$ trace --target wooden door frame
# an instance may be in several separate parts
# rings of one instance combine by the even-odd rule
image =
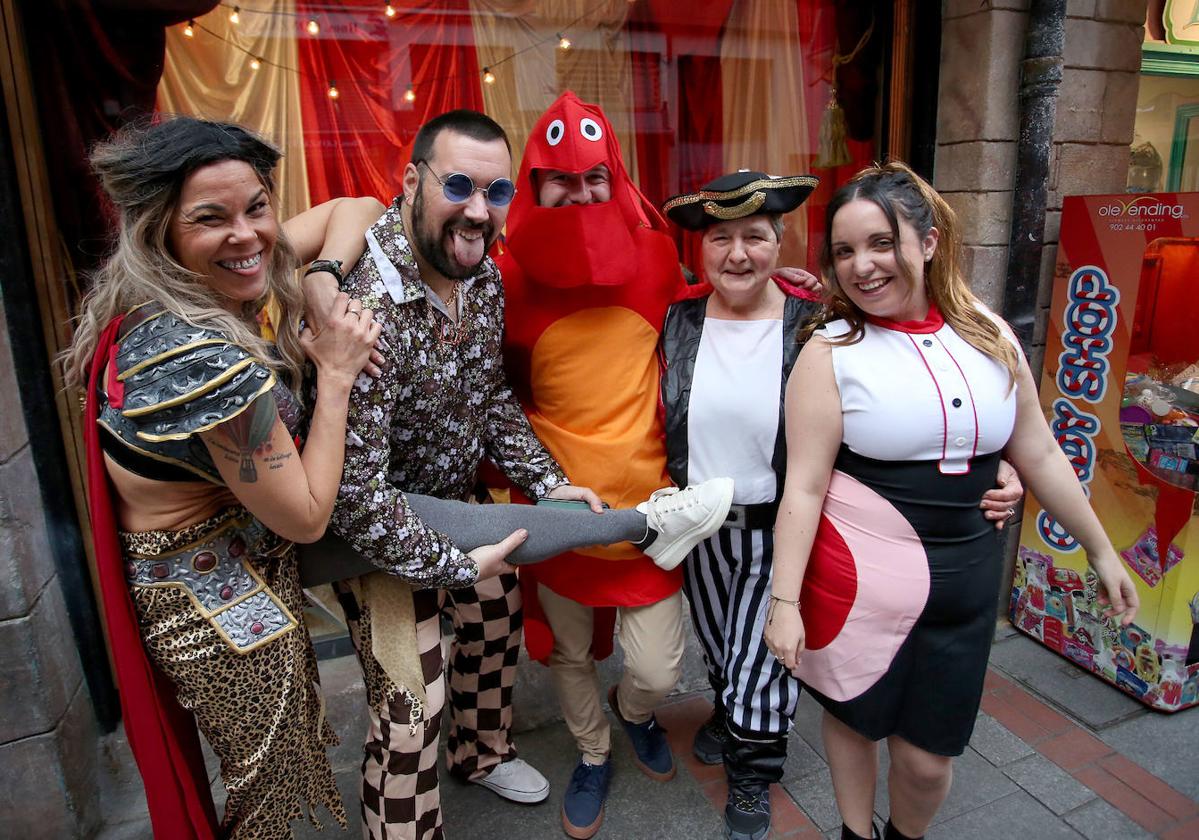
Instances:
[[[914,80],[914,19],[915,15],[914,0],[896,0],[893,4],[890,61],[888,86],[887,141],[886,155],[888,159],[909,160],[911,149],[911,102]]]

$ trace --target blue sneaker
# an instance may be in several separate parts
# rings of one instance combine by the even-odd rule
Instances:
[[[574,770],[564,795],[562,810],[563,827],[568,836],[577,840],[586,840],[596,834],[603,820],[604,808],[612,772],[612,761],[609,755],[601,765],[590,764],[581,758]]]
[[[670,747],[665,735],[665,730],[658,725],[655,717],[644,723],[631,723],[624,718],[619,708],[617,687],[613,686],[609,691],[608,698],[611,709],[621,723],[632,743],[635,763],[644,774],[658,781],[667,781],[675,777],[676,769]]]

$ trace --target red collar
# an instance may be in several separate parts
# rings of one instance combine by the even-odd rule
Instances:
[[[927,334],[937,332],[944,324],[944,320],[936,304],[930,301],[928,312],[925,319],[921,320],[900,321],[867,315],[866,320],[870,323],[883,328],[903,332],[917,334]]]

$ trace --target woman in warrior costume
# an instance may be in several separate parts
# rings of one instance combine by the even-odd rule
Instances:
[[[344,825],[345,818],[323,747],[333,739],[318,694],[315,658],[304,625],[294,543],[315,541],[325,530],[342,473],[348,391],[367,361],[380,329],[358,302],[338,294],[317,333],[299,325],[300,291],[288,276],[299,261],[321,256],[307,273],[355,263],[364,248],[364,232],[383,210],[375,199],[337,199],[279,225],[274,216],[273,170],[280,153],[242,127],[181,117],[128,129],[94,151],[92,163],[121,217],[117,246],[86,299],[66,365],[68,384],[86,388],[89,494],[99,570],[128,736],[143,777],[156,836],[206,838],[217,836],[215,815],[194,730],[180,708],[189,710],[219,757],[228,795],[221,833],[236,838],[290,838],[289,821],[322,804]],[[731,481],[721,478],[703,492],[664,490],[638,508],[603,515],[503,505],[467,515],[461,504],[409,494],[412,508],[497,572],[519,539],[497,544],[516,528],[532,533],[512,558],[525,563],[578,546],[637,539],[662,562],[680,557],[722,522],[732,493]],[[306,356],[316,366],[316,394],[302,456],[296,447],[302,410],[295,393]],[[274,344],[262,339],[257,317],[272,296],[279,307]]]
[[[777,556],[765,637],[770,649],[824,707],[824,738],[845,838],[871,837],[878,741],[886,738],[890,755],[888,839],[922,837],[949,789],[952,759],[968,744],[980,701],[1000,587],[1001,545],[976,508],[983,492],[994,484],[1001,449],[1048,510],[1084,546],[1108,614],[1130,624],[1138,608],[1137,594],[1042,415],[1031,373],[1009,328],[972,295],[959,268],[959,236],[953,212],[933,189],[901,163],[867,168],[839,190],[828,205],[823,267],[831,292],[823,323],[801,351],[786,394],[786,426],[789,448],[786,483],[776,528]]]
[[[713,716],[696,734],[692,749],[701,762],[724,765],[730,786],[725,818],[732,838],[761,838],[770,826],[769,785],[779,780],[786,754],[786,741],[799,694],[799,684],[769,653],[762,638],[772,567],[773,529],[786,463],[783,405],[784,388],[800,349],[796,334],[820,307],[771,279],[777,269],[784,214],[797,209],[818,182],[811,175],[772,178],[760,172],[743,171],[719,177],[696,192],[669,199],[663,210],[684,229],[702,231],[703,267],[710,287],[697,287],[698,296],[672,306],[662,338],[667,369],[663,381],[669,470],[676,483],[724,473],[735,478],[734,506],[722,530],[694,550],[685,565],[685,589],[716,697]],[[1002,523],[1021,495],[1021,486],[1009,466],[1001,487],[988,493],[986,516]]]
[[[362,252],[363,232],[382,210],[374,199],[338,199],[299,215],[282,230],[275,217],[273,171],[280,153],[239,126],[180,117],[128,128],[95,149],[91,163],[121,216],[115,251],[94,278],[66,362],[68,384],[86,389],[90,498],[100,576],[128,736],[144,780],[156,836],[207,838],[219,833],[193,728],[179,708],[190,711],[219,758],[228,798],[219,834],[240,838],[287,838],[290,820],[323,804],[343,826],[345,816],[324,749],[334,736],[322,713],[315,658],[302,618],[303,603],[292,543],[316,539],[328,521],[340,478],[348,394],[379,333],[369,313],[343,295],[320,336],[299,328],[300,291],[291,276],[298,259],[326,256],[353,263]],[[306,358],[315,364],[320,390],[302,456],[297,450],[300,405],[295,395]],[[262,339],[257,319],[270,296],[279,306],[274,343]]]

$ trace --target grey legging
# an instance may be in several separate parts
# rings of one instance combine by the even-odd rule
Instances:
[[[519,565],[539,562],[566,551],[592,545],[606,545],[623,541],[641,541],[647,534],[647,517],[635,509],[611,510],[596,514],[580,505],[579,511],[552,506],[497,504],[475,505],[409,493],[405,495],[411,509],[425,525],[447,536],[457,547],[466,552],[482,546],[498,543],[517,529],[524,528],[529,533],[528,539],[508,556],[508,562]],[[375,566],[352,549],[346,541],[329,531],[318,543],[300,547],[300,569],[303,586],[312,586],[377,570]]]

